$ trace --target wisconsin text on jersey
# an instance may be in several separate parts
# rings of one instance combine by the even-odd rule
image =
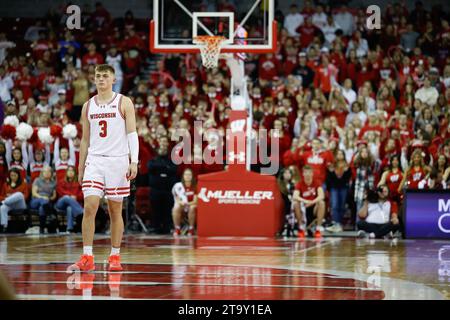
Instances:
[[[91,121],[93,119],[99,119],[112,118],[116,118],[116,113],[97,113],[95,114],[91,114],[90,117]]]

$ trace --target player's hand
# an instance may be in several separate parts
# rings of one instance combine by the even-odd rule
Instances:
[[[135,179],[137,175],[137,163],[130,163],[127,173],[127,180],[130,181]]]

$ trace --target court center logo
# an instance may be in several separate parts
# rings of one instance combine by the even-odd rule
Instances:
[[[438,221],[438,227],[441,232],[445,233],[450,234],[450,199],[439,199],[438,206],[438,210],[440,215]],[[444,221],[448,221],[446,225]]]

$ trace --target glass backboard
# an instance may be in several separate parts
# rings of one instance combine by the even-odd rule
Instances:
[[[237,53],[241,52],[254,53],[264,53],[273,52],[276,47],[277,24],[274,19],[274,0],[238,0],[232,1],[217,0],[154,0],[153,17],[150,26],[150,51],[157,53],[169,53],[173,52],[184,53],[194,53],[199,51],[199,46],[193,43],[193,38],[198,35],[224,36],[226,41],[222,48],[221,53]]]

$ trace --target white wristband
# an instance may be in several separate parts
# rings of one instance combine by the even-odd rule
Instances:
[[[137,132],[135,131],[136,132],[129,133],[127,136],[128,140],[128,144],[131,157],[131,162],[134,163],[138,163],[139,155],[139,144]]]

